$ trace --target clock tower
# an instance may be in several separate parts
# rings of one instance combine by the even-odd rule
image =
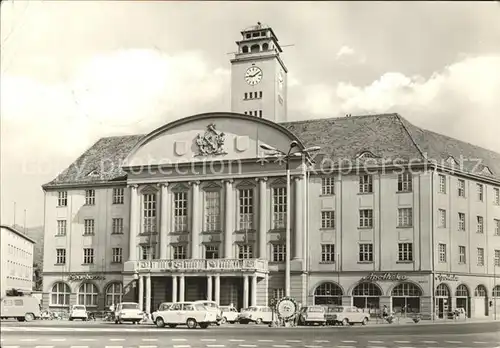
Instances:
[[[255,26],[249,27],[241,32],[242,39],[236,42],[238,50],[231,62],[231,111],[268,119],[277,123],[287,121],[287,70],[280,56],[282,50],[272,29],[258,22]]]

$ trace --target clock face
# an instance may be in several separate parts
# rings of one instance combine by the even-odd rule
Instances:
[[[255,85],[259,83],[262,79],[263,75],[263,73],[261,69],[255,66],[250,66],[247,70],[245,74],[245,81],[250,85]]]

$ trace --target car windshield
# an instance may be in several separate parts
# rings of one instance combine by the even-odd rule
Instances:
[[[328,307],[328,312],[336,312],[338,313],[343,312],[343,308],[341,307],[330,307],[329,309]]]
[[[256,307],[250,307],[246,310],[252,312],[258,311],[258,308]]]
[[[317,313],[324,312],[324,309],[320,307],[309,307],[307,311],[309,312],[313,312]]]
[[[139,308],[138,304],[132,303],[128,303],[126,304],[122,304],[122,309],[139,309]]]
[[[85,310],[85,307],[83,306],[74,306],[73,309],[76,310]]]

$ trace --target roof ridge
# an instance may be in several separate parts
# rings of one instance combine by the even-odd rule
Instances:
[[[291,121],[280,122],[277,124],[287,124],[294,123],[307,122],[311,122],[325,120],[342,120],[363,118],[374,117],[388,117],[392,116],[393,117],[399,115],[396,113],[383,113],[381,114],[375,114],[357,115],[353,115],[349,117],[343,116],[339,116],[320,118],[307,119]]]
[[[421,148],[413,137],[411,133],[405,124],[405,122],[406,122],[410,123],[400,115],[397,113],[396,112],[396,117],[405,131],[408,135],[411,141],[417,149],[421,155],[423,159],[427,160],[427,157],[424,153]],[[417,126],[411,125],[413,126],[418,128]]]

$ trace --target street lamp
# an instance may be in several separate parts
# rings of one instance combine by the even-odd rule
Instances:
[[[285,247],[286,251],[285,256],[285,296],[290,296],[290,284],[291,264],[291,260],[290,256],[291,252],[290,239],[291,239],[290,220],[290,176],[289,159],[292,157],[300,156],[304,154],[309,155],[309,152],[321,150],[319,146],[313,146],[294,152],[291,151],[295,149],[300,145],[296,140],[290,142],[288,152],[284,152],[276,148],[266,144],[260,144],[260,148],[272,152],[272,155],[277,156],[283,156],[286,166],[286,224],[285,228],[286,238],[286,243]]]
[[[494,306],[494,319],[496,322],[497,318],[497,297],[495,292],[496,288],[496,268],[499,264],[500,266],[500,256],[495,255],[494,258],[493,270],[494,274],[494,282],[492,296],[493,294]]]

